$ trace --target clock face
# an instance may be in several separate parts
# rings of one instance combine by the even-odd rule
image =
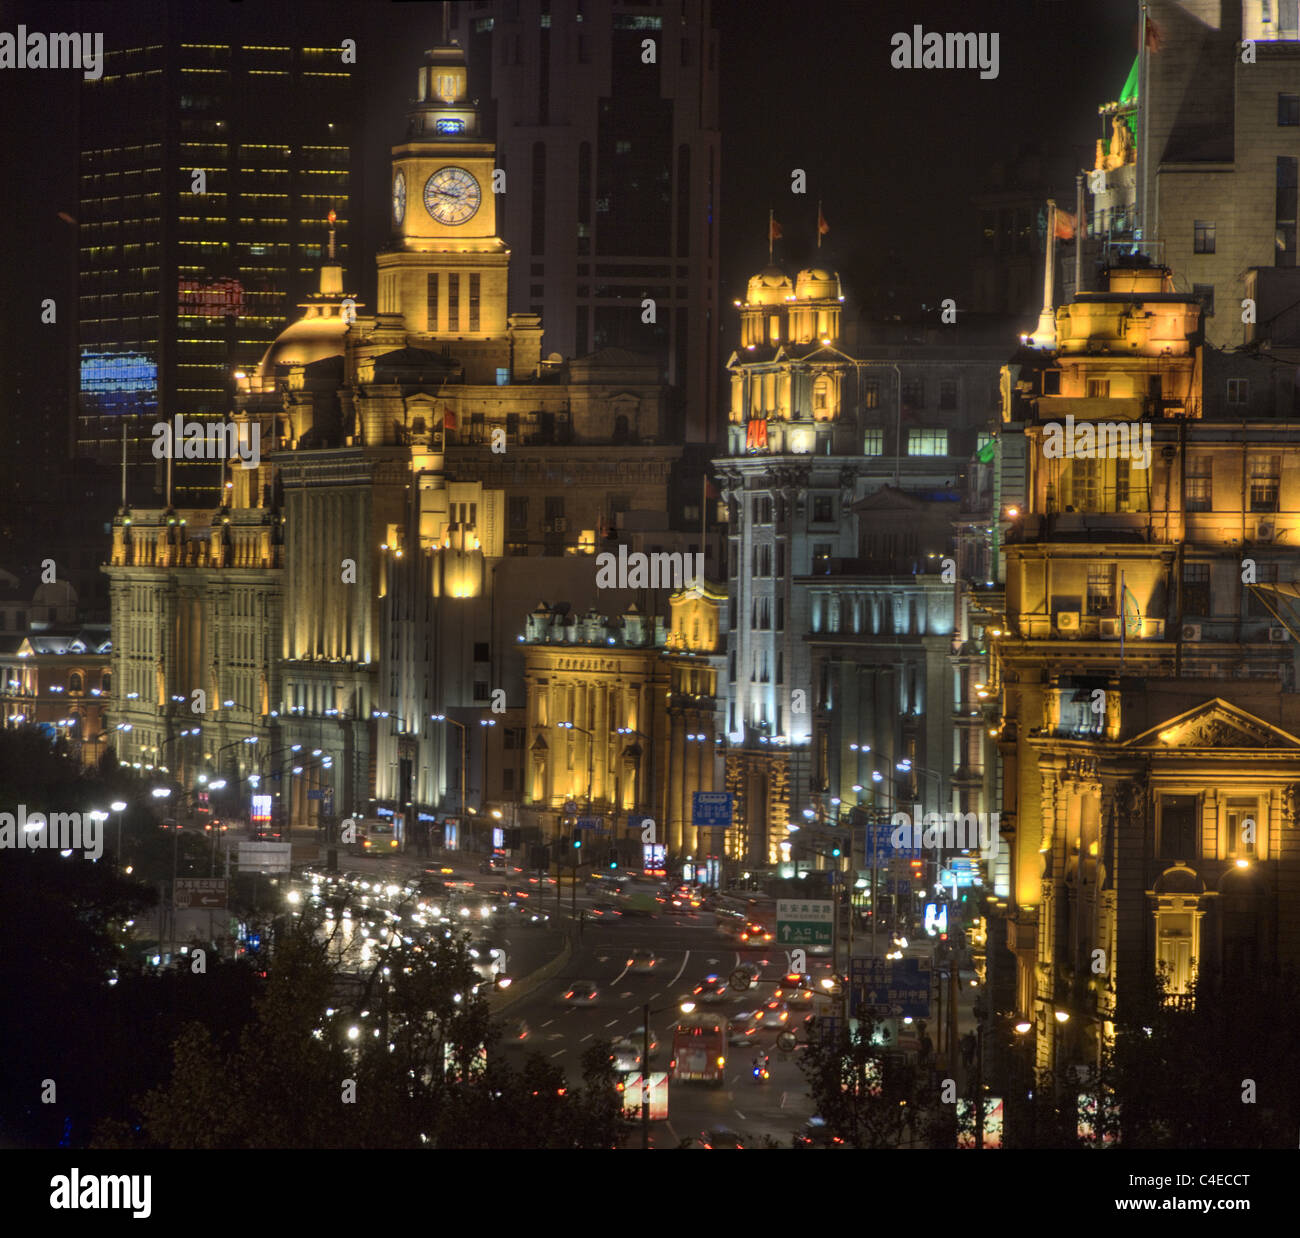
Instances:
[[[481,202],[481,192],[477,180],[465,169],[449,165],[440,169],[429,178],[424,189],[424,202],[427,210],[434,220],[444,225],[453,226],[464,224],[476,213]]]
[[[400,225],[404,218],[406,206],[406,181],[404,172],[399,170],[394,177],[392,193],[393,213],[395,224]]]

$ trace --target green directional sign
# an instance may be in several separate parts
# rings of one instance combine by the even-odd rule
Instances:
[[[833,940],[833,903],[829,900],[813,900],[793,899],[789,900],[777,900],[777,919],[776,940],[777,944],[792,946],[831,945]]]

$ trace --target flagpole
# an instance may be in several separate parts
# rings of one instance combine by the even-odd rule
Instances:
[[[1075,297],[1082,291],[1083,253],[1084,239],[1087,235],[1084,190],[1084,177],[1081,171],[1076,176],[1075,273]]]
[[[774,209],[769,207],[769,267],[773,262],[773,231]]]

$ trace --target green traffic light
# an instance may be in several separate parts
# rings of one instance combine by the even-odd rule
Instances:
[[[576,849],[580,848],[582,844],[580,839],[575,839],[572,846]]]

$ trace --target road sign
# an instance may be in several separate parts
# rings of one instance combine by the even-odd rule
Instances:
[[[243,871],[290,872],[291,844],[281,843],[250,841],[240,841],[238,855],[239,868]]]
[[[919,1018],[928,1017],[930,1012],[931,974],[928,959],[907,957],[902,959],[858,958],[851,961],[850,1013],[856,1016],[859,1012]]]
[[[582,817],[577,819],[576,828],[591,831],[595,833],[604,834],[606,831],[603,817]]]
[[[730,827],[732,823],[733,805],[733,794],[720,792],[694,792],[693,797],[693,806],[692,823],[695,827]]]
[[[730,986],[734,991],[744,992],[750,990],[752,976],[750,972],[743,968],[738,968],[731,973],[729,980]]]
[[[920,857],[920,850],[912,847],[897,848],[893,847],[892,838],[896,827],[890,823],[881,821],[874,823],[866,823],[865,830],[864,856],[869,861],[873,854],[873,835],[874,837],[874,853],[878,865],[884,861],[896,856],[911,857]],[[911,832],[909,828],[909,842]]]
[[[174,878],[173,902],[175,910],[212,910],[225,909],[228,905],[227,882],[225,878]]]
[[[777,925],[776,940],[779,945],[831,945],[833,938],[833,903],[829,900],[777,899]]]
[[[576,815],[578,808],[577,802],[571,799],[566,801],[563,806],[563,813],[567,816],[572,816]]]

